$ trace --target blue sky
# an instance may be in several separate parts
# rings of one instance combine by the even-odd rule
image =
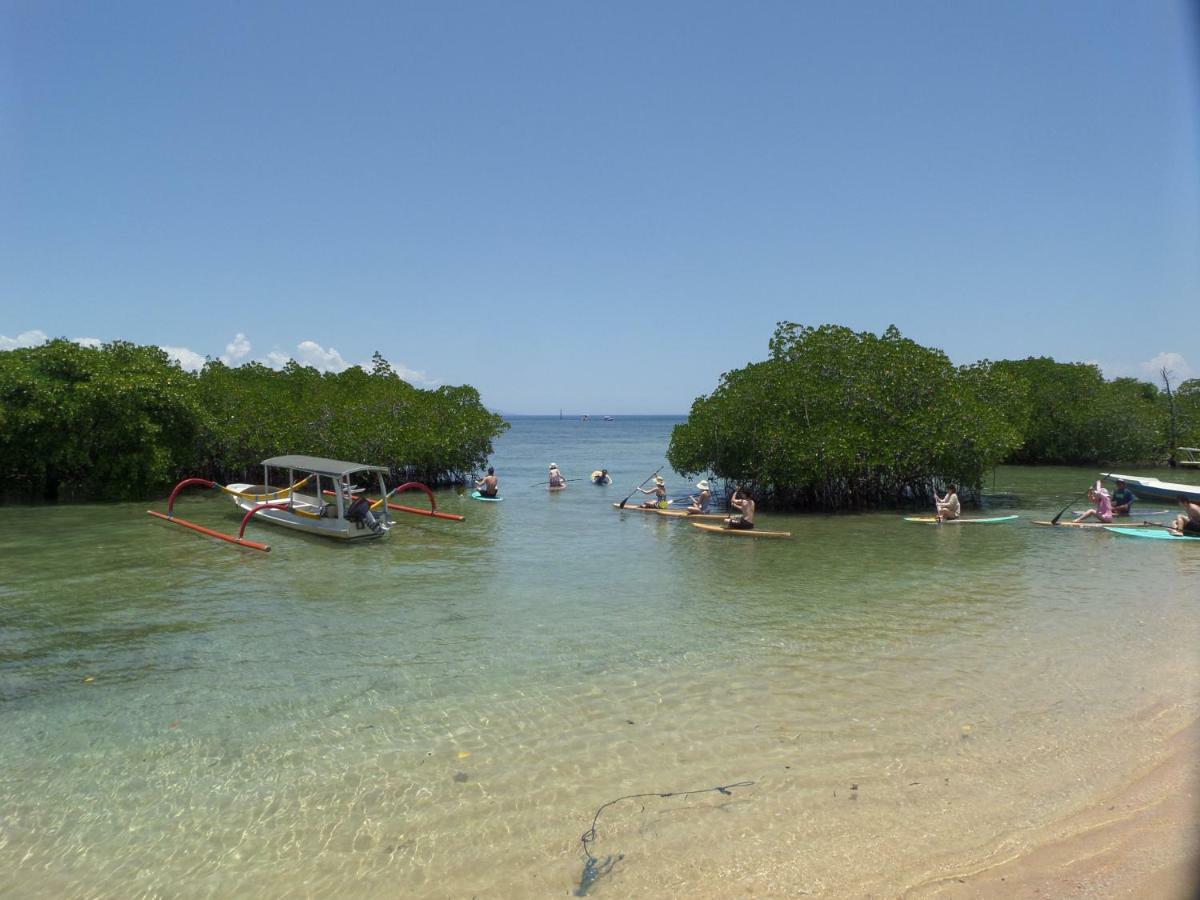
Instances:
[[[1200,376],[1200,72],[1195,5],[1178,2],[646,3],[112,3],[0,0],[0,349],[56,336],[160,344],[190,366],[207,356],[278,363],[292,357],[330,370],[366,361],[377,349],[417,385],[473,383],[490,406],[506,412],[682,413],[726,371],[763,357],[776,322],[835,323],[878,333],[889,325],[961,362],[1042,355],[1101,364],[1108,375],[1151,377],[1164,362],[1181,378]]]

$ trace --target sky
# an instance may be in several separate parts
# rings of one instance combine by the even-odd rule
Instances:
[[[890,326],[960,363],[1039,356],[1099,364],[1108,377],[1200,377],[1200,23],[1196,2],[1088,0],[989,2],[546,2],[368,3],[0,0],[0,350],[58,337],[159,345],[191,370],[210,358],[281,366],[289,358],[333,372],[381,354],[417,387],[471,383],[501,413],[680,414],[731,370],[764,358],[777,322],[832,323],[877,333]]]

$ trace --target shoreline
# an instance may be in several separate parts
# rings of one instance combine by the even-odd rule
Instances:
[[[1163,900],[1193,900],[1200,892],[1200,829],[1196,815],[1200,807],[1200,720],[1195,720],[1165,740],[1163,750],[1127,784],[1079,812],[1044,826],[1028,837],[1028,848],[992,861],[980,861],[973,865],[949,862],[939,867],[942,872],[899,893],[905,898],[1059,898],[1124,897]]]

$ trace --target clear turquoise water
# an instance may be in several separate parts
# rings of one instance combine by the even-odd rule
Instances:
[[[1052,516],[1097,473],[1070,469],[1000,469],[989,483],[989,509],[1022,516],[1007,525],[936,527],[903,522],[898,515],[762,517],[762,525],[793,531],[791,542],[707,536],[683,522],[611,508],[662,463],[674,418],[624,418],[613,422],[516,418],[494,454],[505,502],[490,505],[444,490],[438,506],[468,516],[463,524],[402,516],[388,540],[348,548],[263,525],[250,535],[273,545],[269,555],[238,549],[150,519],[141,505],[0,508],[0,869],[13,896],[565,896],[580,884],[580,836],[602,803],[630,793],[683,791],[752,779],[734,794],[624,801],[600,819],[595,853],[625,855],[591,890],[594,896],[726,896],[731,882],[752,896],[895,892],[954,861],[983,859],[1130,778],[1165,737],[1197,715],[1200,555],[1195,546],[1035,528],[1028,521]],[[180,515],[229,532],[239,521],[228,500],[196,494],[179,501]],[[582,481],[555,495],[538,486],[552,460],[572,479],[607,466],[616,483],[601,489]],[[690,486],[671,474],[673,495]]]

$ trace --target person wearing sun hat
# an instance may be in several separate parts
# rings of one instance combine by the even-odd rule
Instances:
[[[654,496],[654,500],[648,500],[642,504],[642,508],[656,508],[663,509],[667,508],[669,502],[666,495],[665,481],[661,475],[654,475],[655,484],[653,489],[637,488],[641,493]]]
[[[694,485],[701,491],[699,495],[690,497],[690,504],[685,511],[690,515],[701,514],[706,514],[710,512],[712,495],[708,480],[704,479]]]
[[[549,484],[550,488],[559,488],[565,486],[566,481],[558,468],[556,463],[551,462],[549,469]]]

